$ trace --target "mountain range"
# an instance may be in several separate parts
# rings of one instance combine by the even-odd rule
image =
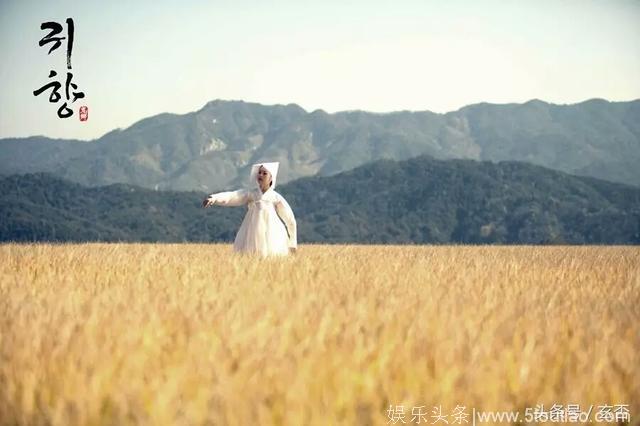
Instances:
[[[380,159],[404,160],[426,154],[436,159],[468,159],[497,162],[504,161],[526,162],[569,173],[640,186],[640,101],[616,102],[593,99],[578,104],[556,105],[534,100],[521,104],[475,104],[447,113],[401,111],[389,113],[350,111],[329,114],[321,109],[309,112],[294,104],[269,106],[239,101],[213,100],[197,111],[181,115],[165,113],[143,119],[123,130],[114,130],[93,141],[51,139],[42,136],[0,139],[0,175],[43,172],[87,186],[99,186],[120,183],[161,190],[193,190],[210,192],[244,184],[251,163],[270,160],[282,163],[278,180],[282,183],[309,176],[331,176]]]
[[[521,162],[482,162],[471,160],[439,160],[424,154],[406,161],[381,160],[330,176],[312,176],[299,179],[276,188],[288,201],[297,216],[299,242],[338,243],[457,243],[560,244],[640,244],[640,188],[587,177],[580,177]],[[195,242],[232,241],[246,211],[243,207],[201,209],[200,204],[207,192],[156,191],[126,184],[115,184],[99,187],[86,187],[48,173],[11,175],[0,179],[0,241],[104,241]]]

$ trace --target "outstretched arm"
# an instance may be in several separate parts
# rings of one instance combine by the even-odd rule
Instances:
[[[248,200],[248,191],[244,190],[239,190],[235,191],[231,191],[215,193],[210,195],[202,201],[202,207],[209,207],[213,205],[228,206],[238,206],[242,205],[247,204]]]
[[[289,237],[289,248],[295,250],[297,247],[297,226],[296,222],[295,217],[291,208],[285,199],[281,196],[278,196],[278,201],[275,205],[278,216],[280,217],[286,226]]]

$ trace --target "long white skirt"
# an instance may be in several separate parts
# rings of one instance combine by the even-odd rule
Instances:
[[[289,242],[287,231],[285,226],[279,217],[272,202],[264,200],[258,200],[248,204],[248,210],[239,229],[234,242],[234,250],[239,252],[252,253],[258,254],[262,256],[270,256],[272,255],[281,256],[289,254]]]

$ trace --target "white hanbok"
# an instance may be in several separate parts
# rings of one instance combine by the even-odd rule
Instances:
[[[253,165],[250,176],[250,181],[255,188],[210,194],[208,199],[213,201],[213,205],[228,206],[238,206],[247,205],[248,210],[238,231],[233,246],[235,251],[258,254],[262,256],[281,255],[288,255],[291,248],[297,248],[297,238],[296,221],[292,209],[282,195],[274,190],[279,163],[262,163]],[[263,165],[272,175],[272,186],[263,193],[256,180],[258,168]]]

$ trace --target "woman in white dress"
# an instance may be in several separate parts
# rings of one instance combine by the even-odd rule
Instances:
[[[206,208],[214,205],[227,206],[235,206],[248,205],[248,210],[239,229],[234,242],[234,250],[240,252],[255,253],[263,256],[278,255],[287,255],[291,252],[295,252],[297,245],[297,234],[295,218],[293,212],[284,197],[275,191],[276,180],[279,164],[278,162],[256,164],[251,167],[250,182],[254,188],[248,190],[244,189],[233,191],[214,193],[203,200],[202,206]]]

